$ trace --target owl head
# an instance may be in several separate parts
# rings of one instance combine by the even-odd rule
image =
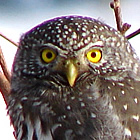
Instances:
[[[18,50],[15,58],[13,70],[13,80],[26,82],[30,80],[31,84],[33,80],[43,81],[42,80],[52,81],[51,78],[55,79],[55,82],[59,83],[63,83],[68,86],[73,87],[77,82],[77,81],[81,80],[88,75],[98,76],[103,78],[116,80],[124,78],[128,74],[134,77],[137,72],[137,68],[139,67],[137,63],[138,60],[135,53],[132,49],[129,43],[125,37],[118,31],[99,21],[91,18],[78,16],[67,16],[65,17],[61,17],[46,21],[27,32],[21,38]]]

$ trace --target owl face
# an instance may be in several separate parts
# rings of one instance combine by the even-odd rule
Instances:
[[[19,48],[17,52],[13,70],[13,78],[16,72],[16,77],[26,79],[50,79],[50,77],[55,77],[68,85],[73,87],[80,78],[87,74],[107,78],[112,78],[117,75],[117,78],[124,78],[123,72],[128,71],[136,66],[131,62],[138,61],[134,59],[137,58],[136,57],[128,42],[119,32],[95,19],[79,17],[61,17],[45,22],[34,28],[21,37]],[[130,62],[132,59],[135,61]]]

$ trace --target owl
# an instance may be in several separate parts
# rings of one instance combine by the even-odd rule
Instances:
[[[15,130],[14,135],[17,140],[140,140],[140,62],[135,52],[125,36],[111,27],[95,19],[89,17],[75,16],[65,16],[52,19],[44,22],[22,35],[20,41],[13,65],[11,84],[11,92],[8,103],[8,112]]]

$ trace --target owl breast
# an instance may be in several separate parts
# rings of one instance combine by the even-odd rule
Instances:
[[[66,139],[71,140],[85,139],[89,140],[96,139],[105,139],[103,140],[112,139],[122,139],[123,135],[123,127],[120,122],[119,118],[111,102],[111,97],[103,92],[108,89],[103,88],[99,80],[91,75],[92,78],[85,78],[82,84],[76,84],[75,87],[71,88],[69,86],[66,88],[53,83],[52,84],[50,89],[45,89],[44,87],[43,91],[38,89],[36,94],[42,94],[43,98],[37,96],[36,98],[32,98],[26,102],[24,99],[24,104],[22,104],[23,108],[31,108],[27,113],[28,118],[24,118],[27,122],[35,115],[33,122],[30,126],[30,132],[32,129],[32,133],[31,138],[34,134],[38,139],[44,139],[48,138],[48,136],[55,140],[59,139],[66,140]],[[120,135],[116,135],[116,133],[119,134]]]

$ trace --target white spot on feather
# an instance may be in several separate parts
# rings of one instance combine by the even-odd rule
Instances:
[[[112,85],[115,86],[115,84],[116,83],[112,82]]]
[[[73,31],[72,38],[75,39],[77,38],[77,34],[74,32]]]
[[[123,86],[125,85],[122,83],[118,83],[118,85]]]
[[[121,92],[124,96],[124,92],[125,93],[123,89]]]
[[[134,102],[137,104],[138,103],[138,99],[136,98],[134,98]]]
[[[96,118],[96,114],[92,113],[91,114],[91,118]]]
[[[21,98],[21,101],[27,100],[28,98],[24,96],[24,97]]]
[[[128,105],[126,104],[122,106],[125,108],[123,109],[127,110],[128,109]]]
[[[132,115],[132,118],[136,120],[137,122],[139,119],[139,115]]]
[[[116,100],[116,98],[117,97],[113,96],[113,100]]]
[[[108,85],[108,89],[111,89],[110,85],[109,87]]]
[[[128,44],[127,49],[128,53],[132,52],[131,51],[130,46]]]
[[[67,109],[70,110],[71,110],[71,108],[68,104]]]
[[[81,123],[78,119],[77,122],[77,124],[81,125]]]
[[[134,89],[134,87],[129,87],[132,89]]]
[[[81,107],[85,107],[85,103],[81,102]]]
[[[127,128],[125,128],[125,135],[132,137],[131,136],[131,131]]]

